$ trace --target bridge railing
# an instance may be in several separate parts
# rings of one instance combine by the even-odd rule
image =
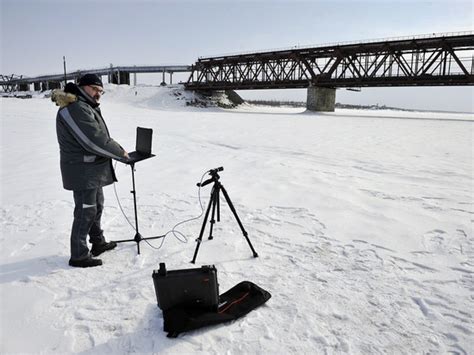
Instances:
[[[294,46],[268,49],[252,51],[232,52],[214,55],[200,56],[198,60],[213,58],[220,58],[224,57],[248,55],[262,53],[286,51],[297,49],[303,49],[318,48],[340,46],[356,44],[373,43],[410,40],[423,39],[457,36],[473,35],[474,31],[458,31],[456,32],[449,32],[425,34],[406,36],[379,38],[364,40],[345,41],[324,43],[311,45],[300,45],[298,44]]]

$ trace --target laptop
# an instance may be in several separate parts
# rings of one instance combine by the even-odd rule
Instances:
[[[137,127],[136,144],[136,151],[129,153],[129,158],[126,163],[129,164],[135,163],[155,156],[155,155],[151,153],[152,143],[152,138],[153,130],[148,128]]]

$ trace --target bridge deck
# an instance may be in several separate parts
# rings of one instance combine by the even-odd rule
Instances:
[[[66,73],[66,79],[69,80],[75,79],[81,75],[81,73],[93,73],[99,75],[108,75],[111,73],[121,72],[136,73],[160,73],[164,72],[168,73],[185,72],[191,72],[192,67],[187,65],[170,65],[166,66],[125,66],[109,67],[98,69],[82,70]],[[45,75],[33,77],[24,77],[6,81],[4,80],[0,80],[0,85],[11,85],[28,84],[51,81],[60,81],[64,80],[64,74],[54,74],[50,75]]]
[[[339,87],[415,86],[464,85],[474,85],[473,67],[474,57],[474,33],[468,32],[448,36],[443,35],[424,38],[406,38],[388,41],[381,41],[301,48],[293,48],[277,51],[269,51],[200,58],[193,67],[193,71],[186,85],[187,89],[200,90],[248,89],[290,88],[304,88],[310,86]]]

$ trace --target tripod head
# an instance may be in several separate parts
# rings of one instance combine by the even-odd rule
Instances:
[[[199,187],[203,187],[211,183],[212,182],[216,182],[220,179],[220,175],[219,177],[218,172],[222,171],[225,169],[222,167],[217,167],[219,168],[212,169],[208,171],[208,172],[211,177],[211,178],[207,180],[202,183],[197,183],[198,188]]]

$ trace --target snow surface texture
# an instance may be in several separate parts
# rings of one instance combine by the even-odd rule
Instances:
[[[178,227],[188,238],[186,244],[169,234],[159,251],[142,242],[139,257],[134,243],[124,243],[102,256],[104,266],[90,269],[69,268],[69,237],[73,206],[72,193],[62,190],[55,127],[56,108],[48,98],[2,99],[1,186],[1,353],[82,353],[86,354],[155,353],[186,353],[245,354],[249,353],[474,354],[474,287],[473,190],[473,115],[455,114],[340,110],[329,114],[307,113],[300,109],[261,108],[244,105],[232,110],[186,106],[195,98],[180,87],[123,87],[108,85],[101,107],[113,137],[128,150],[134,150],[136,125],[154,128],[154,158],[136,165],[136,176],[140,232],[147,237],[166,233],[178,222],[200,215],[196,184],[207,169],[224,166],[221,178],[260,257],[255,259],[224,201],[221,205],[221,222],[215,225],[214,240],[203,242],[195,265],[216,264],[221,293],[243,280],[251,280],[272,294],[271,301],[236,322],[186,333],[175,339],[168,339],[162,329],[162,312],[157,308],[151,274],[164,261],[169,269],[196,267],[190,263],[203,218]],[[120,212],[112,186],[105,188],[106,202],[103,225],[108,240],[133,238],[134,232]],[[129,219],[133,221],[130,168],[117,164],[117,193]],[[210,185],[201,190],[204,205],[208,202],[210,189]],[[159,248],[160,240],[151,243]]]

